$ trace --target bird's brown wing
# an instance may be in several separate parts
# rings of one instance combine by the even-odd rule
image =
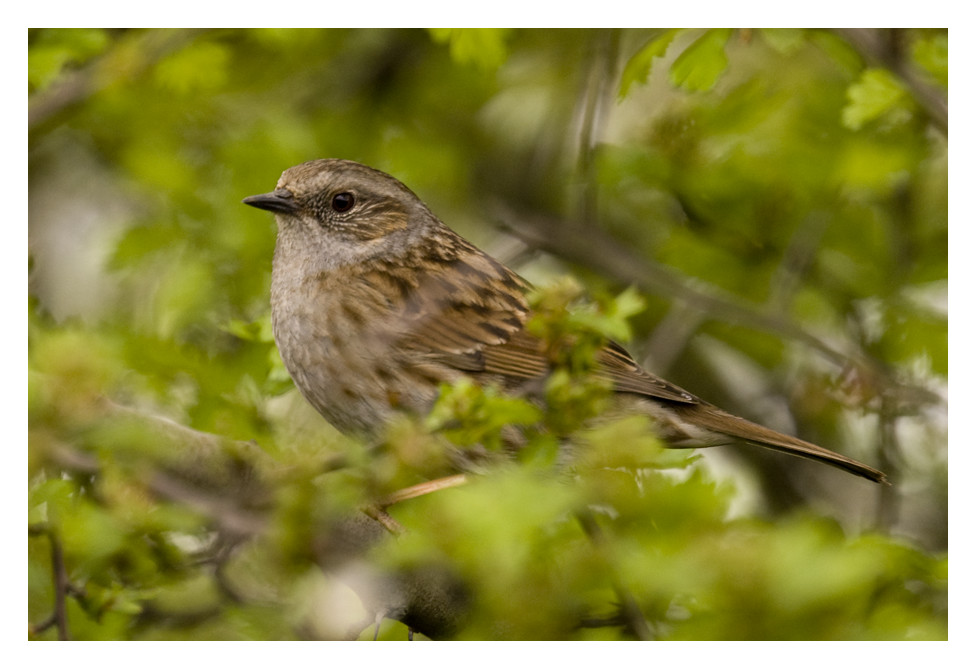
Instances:
[[[395,330],[401,339],[398,345],[422,355],[428,361],[439,361],[470,371],[479,370],[481,352],[490,347],[504,344],[524,328],[529,310],[525,295],[529,285],[517,275],[493,259],[472,248],[467,253],[439,263],[422,274],[418,273],[398,280],[407,286],[400,309],[392,315],[398,322]]]
[[[528,380],[545,376],[551,367],[543,342],[526,331],[525,324],[530,314],[524,293],[529,287],[525,281],[489,257],[478,253],[469,253],[452,262],[439,266],[439,271],[417,282],[416,290],[412,291],[401,314],[406,345],[422,354],[424,362],[446,365],[470,373],[482,373],[511,380]],[[598,355],[599,372],[612,382],[616,391],[634,393],[682,404],[699,404],[698,398],[677,386],[644,371],[624,348],[612,341]]]
[[[670,401],[685,405],[698,405],[701,401],[695,396],[674,384],[649,373],[639,366],[625,349],[612,340],[597,356],[603,374],[613,382],[615,391],[633,393]]]

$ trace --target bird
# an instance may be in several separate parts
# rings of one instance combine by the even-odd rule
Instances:
[[[271,314],[274,338],[285,366],[302,395],[330,423],[344,433],[375,435],[396,412],[427,413],[443,385],[467,378],[479,384],[493,384],[510,393],[546,376],[551,368],[543,341],[528,331],[530,283],[445,225],[415,193],[392,175],[353,161],[333,158],[311,160],[283,171],[274,191],[244,198],[243,203],[275,214],[277,231],[271,278]],[[597,353],[596,368],[617,395],[634,399],[652,416],[667,446],[684,448],[743,442],[825,463],[874,482],[889,483],[883,472],[842,454],[738,417],[643,369],[625,348],[611,340]]]

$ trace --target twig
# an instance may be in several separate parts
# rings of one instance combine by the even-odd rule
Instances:
[[[224,455],[240,455],[264,465],[272,465],[273,461],[261,447],[253,440],[236,440],[223,436],[194,429],[179,423],[170,418],[149,411],[120,404],[103,396],[100,400],[100,407],[110,415],[117,418],[130,419],[150,424],[165,438],[190,448],[195,459],[208,458]]]
[[[381,505],[385,508],[400,502],[450,488],[463,485],[467,482],[467,477],[463,474],[457,474],[421,483],[413,486],[398,490],[382,501]]]
[[[386,512],[384,508],[379,505],[373,504],[362,507],[362,512],[379,523],[390,533],[394,535],[403,535],[407,530],[397,521]]]
[[[191,461],[195,463],[205,460],[232,457],[243,459],[261,469],[273,470],[278,467],[276,462],[255,440],[236,440],[220,435],[194,429],[179,423],[170,418],[143,409],[133,408],[103,397],[100,401],[100,407],[111,415],[150,424],[164,437],[191,450],[180,459],[186,463],[186,455],[193,456]],[[330,454],[322,459],[317,466],[318,472],[324,474],[348,467],[350,462],[345,454]]]
[[[153,30],[125,35],[116,41],[109,51],[79,70],[64,76],[59,82],[29,98],[28,129],[32,130],[67,109],[81,103],[94,94],[120,81],[131,80],[140,76],[150,67],[169,54],[181,48],[198,34],[201,30]]]
[[[650,640],[654,637],[650,627],[633,596],[624,586],[614,568],[609,562],[605,561],[611,577],[612,586],[620,602],[620,622],[635,637],[640,640]],[[604,532],[589,511],[577,512],[577,519],[585,533],[597,549],[602,552],[606,546],[607,542]]]
[[[878,451],[879,467],[890,473],[895,473],[900,471],[896,456],[898,449],[898,441],[896,425],[899,415],[899,411],[887,393],[883,393],[881,404],[878,415],[879,427],[879,446]],[[880,528],[888,530],[896,524],[897,504],[896,492],[890,487],[880,487],[876,520],[876,525]]]
[[[254,443],[228,439],[181,425],[166,418],[130,408],[105,400],[98,408],[122,420],[136,420],[154,427],[163,441],[172,443],[173,449],[153,452],[165,454],[162,464],[149,456],[146,460],[133,462],[132,475],[150,494],[188,506],[213,522],[216,527],[236,541],[246,540],[266,532],[270,519],[264,507],[249,509],[255,499],[265,500],[268,482],[261,476],[277,464]],[[401,489],[380,502],[362,510],[368,518],[356,516],[354,524],[345,524],[339,529],[330,524],[315,530],[317,536],[311,545],[343,548],[345,560],[356,559],[382,538],[385,532],[401,534],[404,528],[384,510],[386,506],[463,484],[467,479],[461,474]],[[406,588],[407,608],[414,618],[414,628],[432,637],[460,616],[460,607],[451,594],[422,576],[399,588]],[[61,442],[49,446],[45,454],[54,467],[98,478],[104,466],[96,456],[72,445]],[[53,616],[30,628],[38,632],[57,624],[62,640],[67,638],[63,604],[65,596],[81,592],[73,588],[62,571],[55,579],[58,600]],[[242,598],[226,583],[219,565],[214,577],[223,592],[235,602]],[[325,462],[324,470],[343,466],[341,460],[333,459]],[[331,570],[328,557],[319,556],[319,565],[325,570]],[[269,467],[252,468],[255,458],[271,463]],[[64,564],[59,555],[53,561],[56,566]],[[304,467],[300,474],[311,474]]]
[[[42,632],[53,625],[57,628],[59,640],[71,640],[67,622],[66,600],[69,593],[76,594],[80,592],[69,583],[62,549],[59,539],[50,527],[45,524],[31,524],[28,529],[30,535],[47,537],[50,543],[55,602],[51,616],[30,628],[36,633]]]
[[[363,507],[364,513],[382,525],[392,534],[399,535],[406,532],[402,525],[386,512],[386,508],[401,502],[446,489],[462,485],[467,482],[467,477],[463,473],[421,483],[413,486],[398,490],[378,503]]]
[[[647,260],[599,229],[587,228],[585,234],[579,225],[541,215],[521,215],[498,205],[498,218],[503,222],[502,227],[534,247],[553,253],[569,261],[590,268],[622,283],[635,284],[645,291],[687,303],[716,320],[727,321],[769,332],[804,343],[839,365],[850,363],[851,356],[841,352],[799,327],[777,315],[764,312],[702,281],[691,281],[669,269]]]
[[[831,219],[823,212],[814,212],[803,219],[795,231],[771,280],[767,309],[773,313],[786,311],[804,276],[815,260],[820,243]]]
[[[579,224],[539,214],[521,215],[496,202],[496,217],[503,222],[502,227],[532,246],[555,254],[569,261],[591,269],[624,284],[634,284],[643,290],[687,305],[705,315],[711,320],[736,324],[798,342],[812,349],[840,368],[866,370],[873,377],[883,381],[902,398],[909,399],[914,403],[940,403],[941,398],[926,388],[899,383],[875,360],[859,349],[845,353],[776,312],[757,307],[700,280],[692,280],[641,256],[597,227],[582,228]]]
[[[666,375],[691,338],[694,333],[707,318],[704,313],[684,302],[675,302],[671,306],[667,314],[656,326],[647,341],[646,353],[656,374]]]
[[[595,223],[597,212],[597,181],[594,176],[594,159],[595,149],[601,138],[606,119],[606,113],[612,94],[612,84],[616,79],[616,73],[620,38],[619,29],[602,30],[591,44],[595,53],[582,88],[577,108],[580,118],[576,151],[577,155],[577,178],[581,186],[576,207],[581,214],[581,220],[591,224]]]
[[[239,536],[248,536],[260,533],[265,528],[265,520],[263,516],[247,512],[239,507],[237,499],[228,497],[224,491],[207,491],[184,480],[177,475],[158,468],[152,468],[137,475],[151,492],[164,499],[185,504],[212,519],[223,529]],[[64,443],[52,445],[51,452],[52,460],[65,469],[88,474],[98,474],[101,469],[98,459],[91,455]]]

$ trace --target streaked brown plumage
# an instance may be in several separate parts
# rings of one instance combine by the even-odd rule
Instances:
[[[331,423],[342,431],[371,433],[379,429],[394,410],[426,412],[434,401],[439,384],[466,376],[512,389],[547,373],[548,363],[540,341],[524,329],[530,311],[525,296],[528,285],[523,279],[446,227],[406,186],[387,174],[351,161],[333,159],[311,161],[285,171],[273,192],[244,199],[244,203],[276,213],[278,234],[273,266],[271,298],[274,335],[287,370],[306,399]],[[620,393],[639,398],[674,447],[712,446],[727,436],[821,461],[877,482],[886,481],[882,472],[832,451],[736,417],[643,370],[623,348],[611,342],[599,355],[599,365]]]

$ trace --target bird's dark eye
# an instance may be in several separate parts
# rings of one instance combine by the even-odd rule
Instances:
[[[345,212],[352,208],[355,203],[355,199],[352,193],[346,192],[342,192],[333,196],[331,203],[331,206],[333,210],[340,213]]]

